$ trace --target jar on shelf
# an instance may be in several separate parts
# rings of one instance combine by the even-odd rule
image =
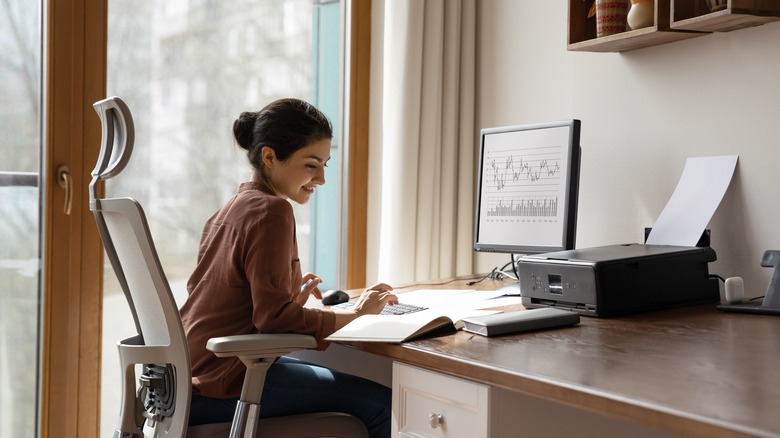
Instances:
[[[597,37],[601,37],[614,34],[625,32],[627,23],[628,0],[595,0]]]

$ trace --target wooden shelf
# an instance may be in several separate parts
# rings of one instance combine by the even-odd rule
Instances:
[[[569,0],[568,34],[567,49],[571,51],[610,52],[622,52],[702,36],[712,32],[726,32],[743,28],[761,25],[773,21],[780,21],[780,0],[728,0],[725,9],[711,13],[705,0],[655,0],[654,26],[596,38],[596,18],[587,16],[595,0]]]
[[[595,17],[587,17],[594,0],[569,0],[569,22],[568,51],[617,52],[632,50],[705,35],[705,33],[685,30],[672,30],[670,26],[670,0],[655,0],[655,10],[654,25],[644,28],[598,38],[596,36],[596,24]]]
[[[671,29],[711,32],[727,32],[744,28],[762,25],[769,22],[780,21],[780,2],[769,0],[728,0],[726,8],[712,13],[704,0],[671,0],[672,12]]]
[[[628,31],[618,34],[571,43],[568,46],[568,50],[573,51],[606,52],[620,52],[653,46],[695,37],[705,35],[707,33],[695,32],[677,32],[660,30],[655,26],[640,29]]]

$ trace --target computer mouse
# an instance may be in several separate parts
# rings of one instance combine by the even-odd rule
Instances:
[[[339,290],[328,290],[322,294],[322,299],[321,301],[323,305],[333,305],[343,303],[349,301],[350,297],[346,292]]]

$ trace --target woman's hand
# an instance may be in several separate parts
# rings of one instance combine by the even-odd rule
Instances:
[[[295,299],[298,304],[304,306],[308,300],[310,295],[314,295],[318,299],[322,298],[321,292],[318,288],[318,286],[322,281],[322,279],[314,274],[310,273],[307,273],[303,276],[301,289]]]
[[[397,296],[391,292],[393,290],[392,286],[382,283],[378,283],[366,289],[357,300],[353,309],[358,315],[369,314],[379,314],[386,304],[394,305],[398,303]]]
[[[331,309],[335,313],[336,319],[335,330],[338,330],[353,320],[362,315],[369,314],[378,314],[386,304],[394,305],[399,303],[396,295],[391,292],[394,288],[384,283],[379,283],[370,287],[363,291],[353,307],[348,309]]]

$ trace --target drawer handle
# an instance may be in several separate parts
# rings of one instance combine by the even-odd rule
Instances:
[[[430,427],[434,429],[435,429],[443,425],[444,421],[443,415],[439,414],[431,413],[429,417],[430,423]]]

